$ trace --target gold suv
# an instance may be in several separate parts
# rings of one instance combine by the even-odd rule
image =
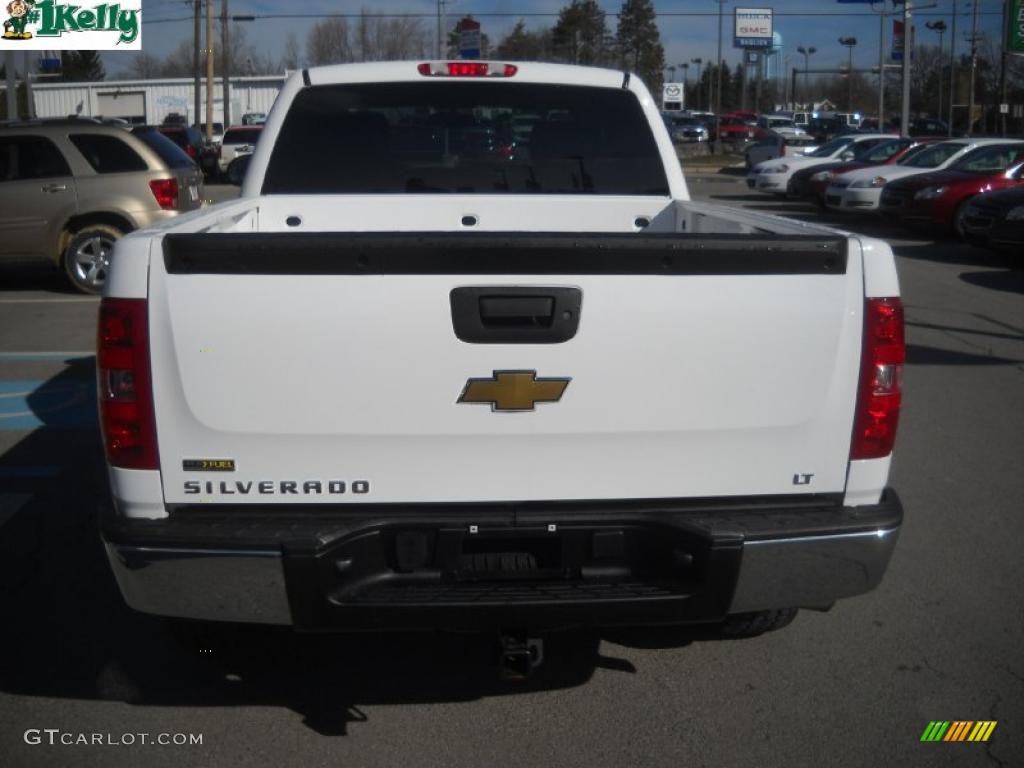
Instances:
[[[127,233],[202,206],[202,175],[195,162],[153,127],[118,125],[88,118],[0,122],[0,261],[47,259],[62,267],[73,285],[81,291],[98,294],[105,280],[115,240]]]

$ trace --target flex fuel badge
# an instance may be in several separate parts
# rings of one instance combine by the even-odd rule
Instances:
[[[183,471],[199,471],[222,472],[234,472],[236,468],[234,459],[185,459],[182,463]]]

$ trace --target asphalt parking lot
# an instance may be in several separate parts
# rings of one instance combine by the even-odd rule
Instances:
[[[172,637],[161,622],[129,611],[121,602],[96,534],[96,509],[106,494],[103,460],[95,424],[93,338],[97,300],[70,292],[60,277],[44,269],[0,267],[0,730],[0,764],[18,766],[248,765],[477,766],[498,764],[580,766],[1024,766],[1024,570],[1021,566],[1024,519],[1024,258],[916,236],[875,222],[821,216],[810,206],[749,192],[739,175],[691,176],[694,198],[828,223],[889,240],[896,252],[906,309],[908,352],[903,415],[891,480],[902,496],[907,516],[893,562],[878,591],[839,603],[828,613],[801,612],[787,629],[751,640],[722,641],[700,631],[576,632],[548,638],[546,665],[528,683],[500,683],[493,672],[493,639],[459,635],[297,637],[287,632],[229,629],[184,639]],[[75,734],[202,734],[202,745],[54,745],[26,743],[28,728]],[[995,720],[998,724],[987,743],[921,743],[922,732],[934,720]],[[233,197],[233,187],[210,187],[210,199]]]

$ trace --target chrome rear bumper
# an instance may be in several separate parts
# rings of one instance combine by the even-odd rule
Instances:
[[[616,513],[607,507],[575,519],[566,511],[521,513],[515,525],[527,526],[554,519],[561,536],[572,530],[585,537],[619,531],[654,532],[654,540],[678,535],[679,551],[687,548],[704,570],[679,579],[687,586],[672,595],[635,590],[638,579],[628,576],[630,592],[586,592],[587,598],[555,605],[547,592],[539,603],[517,594],[514,616],[520,621],[536,609],[546,624],[562,614],[571,624],[680,623],[718,620],[727,614],[789,607],[826,608],[839,599],[869,592],[880,583],[896,544],[902,520],[902,505],[891,490],[877,507],[792,509],[660,510],[654,501]],[[169,525],[166,546],[159,545],[161,521],[120,521],[104,527],[108,556],[126,603],[139,611],[172,617],[292,625],[313,629],[445,626],[479,611],[481,603],[467,604],[464,591],[438,598],[437,585],[428,602],[368,601],[360,591],[365,584],[375,589],[399,577],[386,561],[396,530],[469,530],[465,522],[476,519],[485,534],[489,523],[502,524],[502,536],[509,533],[508,523],[470,512],[454,521],[433,512],[399,519],[349,519],[330,536],[323,522],[317,526],[319,541],[308,546],[268,539],[261,547],[251,525],[238,535],[222,529],[209,537],[212,546],[182,545],[184,529],[200,537],[202,524]],[[445,584],[442,569],[424,565],[421,575],[402,577],[401,589]],[[308,612],[310,602],[335,610],[339,618],[325,626]],[[335,571],[358,571],[352,559],[373,563],[348,585]],[[502,607],[489,597],[485,612],[497,617]],[[223,546],[232,537],[240,542],[238,547]]]

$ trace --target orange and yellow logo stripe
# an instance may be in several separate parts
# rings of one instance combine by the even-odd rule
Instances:
[[[939,741],[956,742],[987,742],[998,721],[930,721],[920,739],[923,742],[935,742]]]

